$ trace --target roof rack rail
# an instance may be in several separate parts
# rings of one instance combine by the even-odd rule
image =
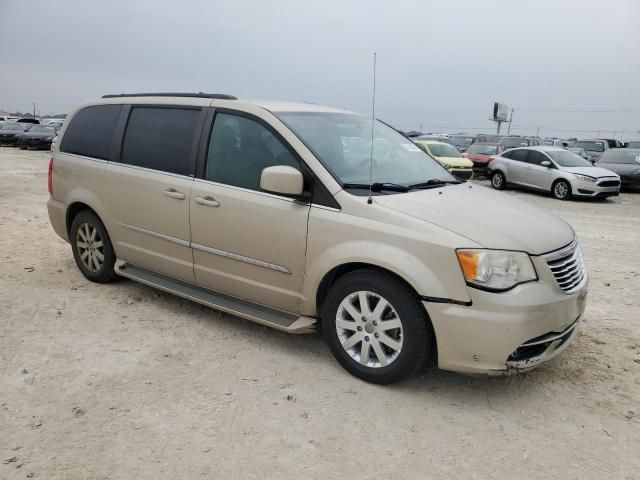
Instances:
[[[236,96],[225,94],[213,94],[201,92],[193,93],[183,93],[162,92],[160,93],[135,93],[127,94],[123,93],[119,94],[111,94],[103,95],[102,98],[138,97],[184,97],[207,98],[213,99],[238,100]]]

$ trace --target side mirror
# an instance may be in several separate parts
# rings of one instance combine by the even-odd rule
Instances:
[[[260,182],[260,188],[268,192],[291,196],[301,196],[303,193],[303,186],[304,182],[302,173],[298,170],[290,166],[281,165],[277,166],[268,167],[262,170]]]
[[[541,166],[549,168],[551,166],[551,162],[547,160],[545,160],[540,163]]]

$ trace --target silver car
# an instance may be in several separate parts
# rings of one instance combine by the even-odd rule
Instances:
[[[490,175],[492,186],[496,189],[504,189],[510,184],[551,192],[557,199],[565,200],[575,196],[584,197],[605,198],[618,195],[621,183],[619,175],[609,170],[594,166],[588,161],[576,154],[563,148],[542,146],[513,149],[496,156],[490,164]]]

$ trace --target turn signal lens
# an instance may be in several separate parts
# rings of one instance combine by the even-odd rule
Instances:
[[[528,253],[522,252],[479,249],[463,249],[456,252],[464,277],[468,284],[483,289],[495,291],[501,291],[508,290],[521,283],[537,280],[537,275]]]

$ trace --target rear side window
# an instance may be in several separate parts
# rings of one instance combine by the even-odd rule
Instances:
[[[111,148],[113,136],[122,107],[121,105],[98,105],[85,108],[78,112],[72,119],[62,139],[60,148],[62,152],[86,156],[109,161],[111,154]]]
[[[201,111],[200,109],[139,107],[134,107],[131,111],[124,137],[121,160],[123,163],[181,175],[191,175],[195,172],[193,161],[192,149]]]

